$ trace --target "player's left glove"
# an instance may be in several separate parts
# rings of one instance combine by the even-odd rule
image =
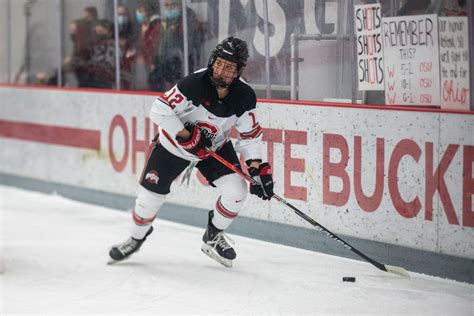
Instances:
[[[260,163],[259,168],[251,167],[248,170],[250,175],[258,184],[250,184],[250,193],[256,195],[264,200],[270,200],[274,194],[273,190],[274,184],[272,176],[272,171],[269,163]]]

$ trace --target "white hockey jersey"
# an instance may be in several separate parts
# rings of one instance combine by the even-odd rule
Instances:
[[[211,149],[217,150],[228,141],[233,127],[236,129],[238,139],[235,145],[235,150],[243,156],[244,161],[262,159],[261,152],[262,130],[255,113],[256,105],[256,95],[252,88],[241,80],[236,80],[230,87],[228,95],[224,99],[219,99],[216,89],[211,83],[206,68],[188,76],[164,94],[165,103],[159,98],[155,100],[150,111],[150,119],[160,127],[159,140],[163,147],[173,154],[189,161],[196,161],[200,159],[188,152],[178,145],[175,138],[178,132],[189,124],[197,125],[201,130],[204,136],[213,140]]]

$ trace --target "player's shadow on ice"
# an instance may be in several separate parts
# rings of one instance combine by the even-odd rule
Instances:
[[[107,266],[114,268],[120,268],[131,267],[142,267],[150,265],[148,264],[150,263],[135,261],[124,261],[120,262],[111,264],[107,264]]]
[[[182,278],[185,274],[194,275],[199,274],[203,275],[207,274],[211,275],[228,275],[230,274],[239,277],[261,278],[262,276],[255,272],[249,271],[252,269],[245,269],[245,265],[239,266],[238,264],[230,268],[225,267],[221,264],[210,261],[209,262],[192,260],[188,262],[184,261],[175,261],[170,258],[169,260],[162,258],[158,260],[136,261],[132,259],[108,265],[111,269],[117,269],[132,268],[152,274],[157,274],[173,278],[174,276]]]

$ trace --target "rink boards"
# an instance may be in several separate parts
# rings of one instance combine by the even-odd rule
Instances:
[[[373,107],[357,107],[337,105],[297,104],[261,100],[258,105],[259,120],[264,130],[264,154],[274,167],[275,191],[335,233],[466,258],[474,258],[474,217],[472,195],[474,191],[473,167],[474,157],[474,115],[462,113]],[[150,95],[87,91],[0,86],[1,105],[0,120],[0,145],[2,149],[0,174],[56,183],[126,196],[133,196],[140,176],[149,142],[157,130],[147,117],[150,106],[156,96]],[[209,210],[214,205],[218,192],[207,187],[201,176],[195,172],[188,187],[175,182],[169,198],[171,202]],[[252,218],[301,227],[310,226],[277,202],[267,203],[251,197],[243,215]]]

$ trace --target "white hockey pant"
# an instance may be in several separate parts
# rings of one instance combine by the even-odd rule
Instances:
[[[246,182],[241,177],[234,173],[232,174],[226,175],[214,181],[214,183],[219,190],[220,195],[215,205],[214,210],[213,224],[217,229],[225,230],[237,216],[243,207],[246,199],[248,190]]]
[[[156,217],[160,208],[164,204],[166,195],[157,194],[148,190],[141,186],[139,186],[138,193],[135,204],[135,207],[132,213],[133,221],[131,232],[131,236],[136,239],[142,239],[146,234],[149,228]]]

